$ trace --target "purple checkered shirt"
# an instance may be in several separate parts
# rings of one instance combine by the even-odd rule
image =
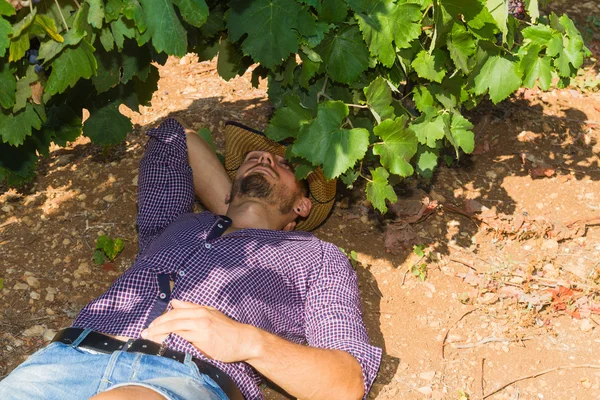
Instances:
[[[346,258],[335,245],[320,240],[310,233],[303,232],[244,229],[222,236],[225,219],[208,212],[192,214],[194,191],[191,168],[188,164],[186,140],[183,127],[171,118],[156,128],[147,132],[150,137],[140,166],[138,200],[139,253],[132,267],[123,273],[106,292],[83,308],[73,325],[109,334],[139,338],[141,332],[155,318],[169,308],[168,300],[174,298],[216,308],[234,320],[255,326],[292,342],[320,348],[344,350],[354,356],[362,367],[366,396],[376,376],[382,351],[371,345],[363,323],[356,275]],[[187,341],[172,333],[164,343],[170,348],[191,354],[217,366],[230,375],[247,399],[262,399],[260,374],[245,362],[225,363],[206,358]],[[171,292],[169,281],[175,283]]]

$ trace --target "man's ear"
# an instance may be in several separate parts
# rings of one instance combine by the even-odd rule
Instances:
[[[229,204],[231,200],[231,195],[232,194],[228,193],[225,198],[225,204]]]
[[[310,212],[312,205],[311,201],[310,199],[306,197],[301,197],[296,203],[294,207],[294,212],[299,216],[304,218],[308,216]]]

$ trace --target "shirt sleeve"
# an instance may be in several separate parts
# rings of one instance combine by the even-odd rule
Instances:
[[[193,175],[188,159],[185,129],[175,119],[167,119],[157,128],[149,130],[146,134],[150,137],[147,143],[144,155],[140,163],[140,168],[138,180],[138,211],[136,220],[138,232],[138,243],[139,253],[142,253],[153,240],[160,235],[169,224],[182,214],[193,211],[194,194]]]
[[[325,244],[324,255],[322,269],[316,279],[310,285],[308,292],[305,310],[306,332],[307,341],[310,346],[329,349],[336,349],[346,351],[357,359],[362,369],[365,394],[363,399],[366,399],[378,371],[381,358],[382,350],[371,345],[362,319],[362,314],[356,275],[346,257],[333,245]]]

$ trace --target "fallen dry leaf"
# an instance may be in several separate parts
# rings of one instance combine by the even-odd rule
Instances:
[[[547,167],[540,167],[536,168],[533,168],[529,170],[529,174],[530,174],[532,178],[536,178],[551,177],[555,174],[555,170],[553,168]]]
[[[421,218],[430,214],[436,209],[438,205],[437,201],[432,201],[424,191],[419,189],[415,189],[410,192],[409,196],[399,197],[397,202],[389,206],[389,210],[397,216],[396,221],[406,223],[414,223],[420,220]]]
[[[411,248],[412,246],[421,242],[419,236],[409,224],[405,222],[396,222],[386,225],[384,233],[384,245],[386,250],[396,254],[397,251],[402,249]]]
[[[31,97],[34,103],[39,105],[41,102],[42,97],[43,93],[43,89],[42,85],[39,81],[29,85],[31,89],[31,93],[32,93]]]
[[[478,155],[483,154],[489,152],[490,148],[489,142],[487,140],[483,140],[485,141],[479,143],[472,152],[471,154],[474,155]]]

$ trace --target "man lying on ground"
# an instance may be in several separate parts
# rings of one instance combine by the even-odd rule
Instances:
[[[60,331],[49,345],[34,354],[0,382],[0,399],[96,399],[171,399],[176,400],[261,399],[261,375],[269,379],[293,396],[304,399],[365,399],[379,367],[381,350],[370,345],[363,322],[355,272],[337,247],[299,229],[311,230],[325,219],[334,201],[335,183],[325,181],[320,170],[313,172],[304,183],[296,180],[292,166],[283,158],[284,147],[243,126],[228,125],[226,136],[226,172],[206,143],[195,133],[186,130],[173,118],[148,132],[150,138],[140,166],[137,217],[139,252],[133,265],[121,275],[106,292],[83,308],[71,327]],[[191,213],[195,192],[211,212]],[[227,172],[235,176],[231,185]]]

